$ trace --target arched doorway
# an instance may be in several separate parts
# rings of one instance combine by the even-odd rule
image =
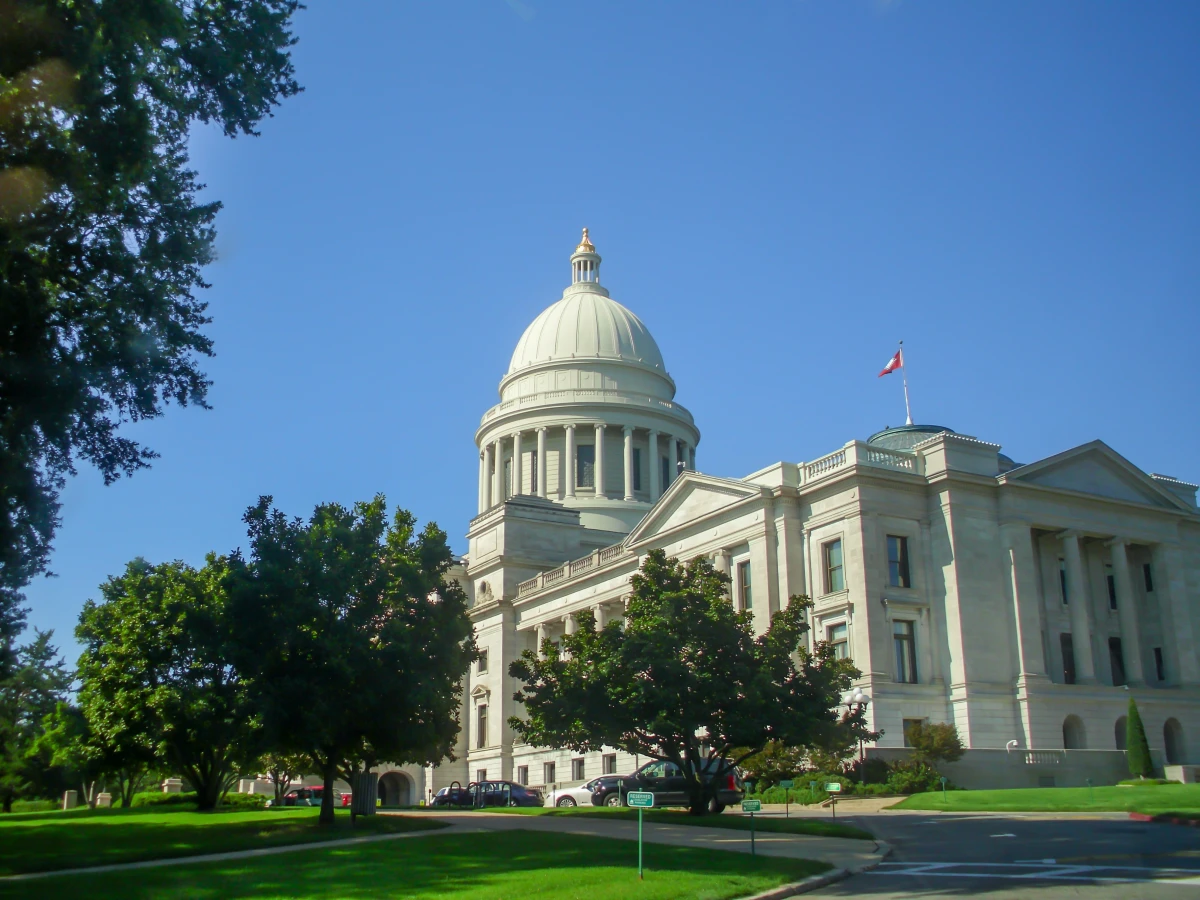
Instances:
[[[1077,715],[1068,715],[1062,724],[1064,749],[1086,749],[1086,732],[1082,721]]]
[[[1186,751],[1182,726],[1176,718],[1168,718],[1164,724],[1164,739],[1166,763],[1172,765],[1184,764]]]
[[[381,807],[410,807],[413,803],[412,784],[408,776],[401,772],[392,771],[380,776],[378,783],[378,794]]]
[[[1114,737],[1115,749],[1123,751],[1127,749],[1127,716],[1121,716],[1116,721],[1114,727]]]

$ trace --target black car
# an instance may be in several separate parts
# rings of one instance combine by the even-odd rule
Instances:
[[[465,788],[456,784],[439,791],[432,801],[433,807],[477,808],[502,806],[515,807],[542,807],[543,799],[540,793],[523,785],[509,781],[472,782]]]
[[[614,801],[611,793],[603,800],[603,805],[625,805],[624,797],[631,791],[648,791],[655,794],[654,806],[689,806],[686,780],[682,772],[674,763],[663,761],[653,761],[644,765],[631,775],[622,777],[618,787],[619,797]],[[729,768],[720,776],[721,781],[715,796],[709,802],[709,812],[720,813],[728,806],[739,804],[744,797],[744,785],[737,769]],[[700,776],[708,784],[723,765],[720,760],[710,760],[703,766]],[[592,803],[596,803],[595,794]]]
[[[592,788],[591,801],[593,805],[615,807],[623,805],[623,792],[621,786],[623,779],[633,776],[608,775],[597,778],[591,784]]]

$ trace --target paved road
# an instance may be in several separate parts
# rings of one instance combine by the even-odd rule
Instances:
[[[890,844],[893,852],[881,866],[809,895],[828,897],[867,896],[875,899],[923,897],[985,896],[991,900],[1054,900],[1083,897],[1093,900],[1197,900],[1200,896],[1200,829],[1138,822],[1118,817],[1054,817],[1032,814],[981,815],[878,812],[847,817]]]

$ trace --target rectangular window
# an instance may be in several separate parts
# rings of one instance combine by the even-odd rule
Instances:
[[[889,586],[908,588],[911,587],[908,547],[908,538],[901,536],[887,535],[887,541],[889,576]]]
[[[516,780],[518,784],[527,785],[529,782],[529,767],[524,765],[516,767]]]
[[[1076,678],[1075,661],[1073,647],[1073,641],[1071,633],[1060,633],[1060,646],[1062,658],[1064,683],[1069,684],[1075,684]]]
[[[824,545],[824,557],[826,573],[826,593],[840,592],[845,589],[843,562],[842,542],[839,538]]]
[[[602,758],[602,774],[608,775],[611,774],[616,774],[616,754],[605,754]]]
[[[477,664],[477,674],[484,674],[488,672],[488,656],[489,652],[486,648],[480,651],[480,655]]]
[[[477,737],[476,748],[481,749],[487,747],[487,704],[478,704],[477,709],[476,736]]]
[[[752,594],[750,561],[746,561],[738,563],[737,568],[739,610],[743,611],[751,608]]]
[[[661,456],[661,486],[664,492],[671,482],[671,471],[670,462],[667,456]]]
[[[579,445],[577,449],[577,464],[576,468],[577,478],[577,487],[593,488],[595,484],[595,445]]]
[[[1063,605],[1068,604],[1067,577],[1065,559],[1059,558],[1059,574],[1061,597]]]
[[[1115,586],[1115,580],[1111,564],[1106,564],[1106,579],[1108,592],[1109,606],[1111,610],[1117,610],[1117,598]]]
[[[912,747],[913,745],[910,734],[913,726],[923,726],[925,721],[924,719],[907,718],[902,720],[903,735],[904,747]]]
[[[538,478],[538,454],[534,452],[530,454],[530,494],[537,494]]]
[[[504,467],[504,490],[506,499],[512,497],[514,493],[513,486],[513,471],[512,459],[510,458],[505,460]]]
[[[481,783],[486,782],[487,778],[487,769],[481,769],[477,771],[476,783]]]
[[[548,785],[555,783],[556,779],[556,764],[553,762],[548,762],[543,764],[543,784]]]
[[[571,776],[573,781],[581,781],[585,779],[585,760],[581,758],[576,758],[571,760]]]
[[[1157,680],[1160,682],[1166,682],[1165,663],[1162,647],[1155,647],[1153,650]]]
[[[848,658],[848,627],[846,623],[839,623],[828,626],[826,633],[826,640],[832,645],[834,657],[838,659],[844,659]]]
[[[642,491],[641,464],[641,450],[638,448],[633,448],[632,453],[632,473],[633,491]]]
[[[1112,676],[1114,686],[1120,686],[1125,684],[1126,680],[1122,649],[1122,640],[1118,637],[1109,637],[1108,643]]]
[[[1146,592],[1153,592],[1154,588],[1151,565],[1147,563],[1148,564],[1143,564],[1143,569],[1144,583]]]
[[[895,621],[893,625],[896,668],[896,680],[900,683],[917,683],[914,625],[913,621]]]

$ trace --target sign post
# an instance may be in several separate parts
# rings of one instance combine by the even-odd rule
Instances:
[[[637,791],[631,791],[626,794],[626,801],[630,807],[638,808],[638,870],[639,880],[643,880],[643,810],[654,806],[654,796],[653,792]]]
[[[832,817],[836,820],[836,804],[837,796],[843,789],[841,784],[837,782],[831,782],[824,785],[826,792],[830,794]]]
[[[757,800],[742,800],[742,812],[749,813],[751,825],[750,831],[751,833],[751,845],[752,857],[756,855],[754,820],[754,813],[761,811],[761,801]]]
[[[946,787],[947,779],[945,776],[941,776],[940,779],[942,789],[943,797],[943,803],[945,806],[946,800]],[[1089,788],[1090,786],[1090,779],[1089,781]]]
[[[794,782],[793,780],[780,780],[780,786],[785,790],[785,818],[790,818],[790,790],[793,786]]]

